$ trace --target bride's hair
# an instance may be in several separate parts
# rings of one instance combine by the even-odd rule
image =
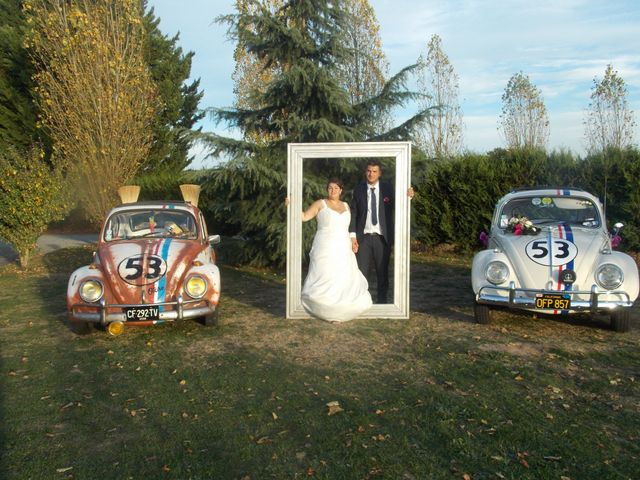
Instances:
[[[330,178],[327,182],[326,187],[328,188],[331,183],[338,185],[341,190],[344,190],[343,182],[340,180],[336,178]]]

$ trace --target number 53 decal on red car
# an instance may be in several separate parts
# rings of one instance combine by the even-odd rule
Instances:
[[[118,266],[118,272],[121,278],[126,282],[132,285],[145,285],[157,282],[161,278],[165,275],[167,268],[166,262],[160,256],[154,255],[136,255],[124,259]]]

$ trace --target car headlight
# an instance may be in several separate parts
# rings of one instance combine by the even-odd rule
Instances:
[[[82,300],[88,303],[92,303],[96,302],[102,298],[104,291],[102,283],[97,280],[91,279],[82,282],[79,289],[79,293]]]
[[[487,265],[486,274],[486,278],[491,284],[497,285],[505,282],[509,276],[509,269],[506,264],[500,261],[492,261]]]
[[[185,284],[185,291],[190,297],[198,299],[203,297],[207,290],[207,284],[206,280],[202,277],[198,275],[194,275],[187,280]]]
[[[611,264],[603,264],[596,270],[595,278],[598,285],[607,290],[612,290],[620,286],[625,278],[622,271],[617,265]]]

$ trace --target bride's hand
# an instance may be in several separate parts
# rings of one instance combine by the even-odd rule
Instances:
[[[352,241],[352,250],[354,254],[358,252],[359,246],[358,242],[356,238],[352,238],[351,243]]]

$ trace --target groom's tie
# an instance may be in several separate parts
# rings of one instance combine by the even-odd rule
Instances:
[[[376,200],[375,188],[371,188],[371,210],[372,216],[371,221],[372,219],[372,225],[377,225],[378,221],[377,209]]]

